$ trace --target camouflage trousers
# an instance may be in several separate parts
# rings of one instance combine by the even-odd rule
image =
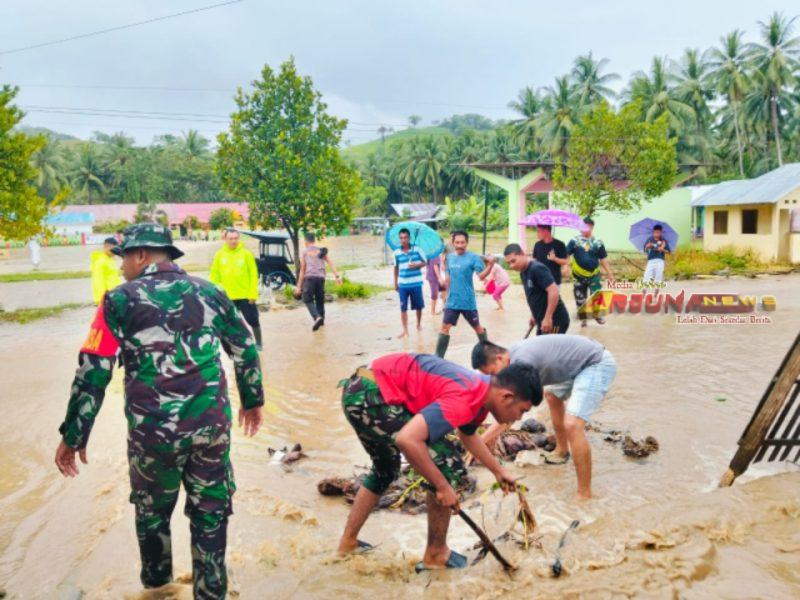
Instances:
[[[599,272],[591,277],[584,277],[573,272],[573,291],[579,318],[584,319],[591,315],[584,314],[587,311],[581,311],[581,308],[594,293],[602,289],[602,284]]]
[[[135,505],[137,534],[142,564],[140,577],[143,585],[148,588],[160,586],[172,581],[172,559],[170,518],[177,501],[181,481],[186,491],[185,513],[190,521],[194,597],[202,599],[223,599],[227,594],[227,575],[225,562],[227,522],[232,510],[232,496],[235,490],[232,467],[229,459],[230,433],[213,428],[192,435],[172,444],[157,444],[144,448],[138,443],[131,441],[128,448],[129,470],[132,490],[130,500]]]
[[[401,453],[395,441],[395,436],[414,415],[404,406],[386,404],[376,384],[371,379],[354,374],[350,379],[341,381],[339,385],[343,388],[342,403],[345,416],[355,431],[362,445],[372,460],[372,468],[361,484],[377,495],[383,494],[393,481],[399,476],[401,464]],[[432,460],[455,489],[467,473],[459,445],[454,440],[443,438],[427,446]]]

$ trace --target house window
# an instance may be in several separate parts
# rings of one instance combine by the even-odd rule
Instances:
[[[758,230],[758,209],[746,209],[742,211],[742,234],[756,234]]]
[[[721,235],[726,235],[728,231],[728,211],[718,211],[720,210],[714,212],[714,234]]]

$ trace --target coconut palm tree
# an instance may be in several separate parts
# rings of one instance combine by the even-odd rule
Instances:
[[[209,140],[201,135],[198,131],[191,129],[187,132],[183,133],[183,137],[180,143],[181,149],[189,159],[194,159],[199,158],[207,154],[209,145]]]
[[[587,106],[592,105],[602,100],[612,100],[617,94],[607,85],[621,78],[615,73],[601,74],[610,61],[606,59],[594,60],[591,50],[589,54],[576,57],[570,76],[578,94],[581,106]]]
[[[673,64],[673,72],[671,78],[675,85],[674,94],[677,99],[691,107],[694,113],[695,125],[698,132],[707,131],[711,120],[711,112],[707,103],[715,97],[712,88],[711,70],[708,63],[706,53],[702,53],[697,49],[687,48],[679,62]]]
[[[427,192],[431,192],[433,202],[438,204],[439,194],[442,188],[442,172],[446,164],[447,157],[439,141],[431,135],[411,140],[407,145],[401,161],[401,179],[416,192],[414,196],[418,197]]]
[[[544,104],[544,100],[539,92],[528,86],[524,88],[519,92],[517,100],[510,102],[508,106],[519,114],[522,118],[511,121],[511,125],[513,129],[515,141],[522,151],[532,158],[539,153],[539,141],[538,123]]]
[[[721,38],[719,47],[713,48],[709,51],[708,65],[717,92],[723,95],[732,114],[731,120],[735,134],[738,162],[740,175],[744,176],[743,147],[741,120],[740,116],[742,103],[747,92],[749,84],[746,68],[746,58],[749,46],[743,43],[742,38],[744,33],[737,29]]]
[[[63,144],[53,139],[47,138],[45,145],[31,157],[31,163],[38,170],[35,182],[40,194],[50,201],[66,181],[65,173],[66,167],[66,159]]]
[[[103,181],[104,170],[101,158],[94,144],[90,143],[86,143],[81,148],[78,154],[76,163],[71,173],[71,181],[74,188],[80,193],[85,195],[89,204],[92,204],[92,192],[94,191],[100,194],[105,193],[105,185]]]
[[[759,21],[762,44],[753,44],[751,55],[754,67],[764,78],[763,82],[769,94],[769,120],[776,151],[778,166],[783,166],[780,125],[790,89],[796,82],[797,59],[800,54],[800,37],[792,37],[796,17],[788,20],[782,13],[774,12],[768,22]]]
[[[693,121],[695,117],[692,107],[676,97],[675,92],[670,85],[670,79],[666,65],[666,59],[654,56],[649,73],[639,71],[635,73],[628,89],[624,94],[626,102],[640,101],[642,108],[642,119],[648,122],[653,122],[665,113],[669,122],[670,135],[680,136]]]
[[[544,107],[539,122],[539,127],[541,132],[543,147],[551,156],[566,160],[568,141],[569,137],[574,126],[579,122],[584,110],[580,103],[580,99],[575,87],[570,81],[569,76],[562,76],[555,79],[555,85],[547,88]]]

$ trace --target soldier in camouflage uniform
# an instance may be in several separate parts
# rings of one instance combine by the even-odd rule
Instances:
[[[89,336],[82,348],[65,419],[60,429],[62,439],[56,454],[57,467],[66,477],[78,474],[75,453],[86,463],[86,446],[118,353],[125,368],[125,412],[128,423],[128,461],[142,566],[140,579],[146,588],[163,586],[172,580],[170,520],[182,481],[187,495],[185,511],[190,520],[195,598],[221,599],[226,596],[227,580],[225,558],[227,524],[235,488],[230,460],[231,409],[219,350],[222,343],[232,357],[242,406],[238,418],[247,435],[254,435],[261,425],[263,398],[262,377],[256,345],[239,312],[223,291],[207,281],[189,276],[172,261],[183,254],[173,246],[169,229],[150,223],[131,226],[115,252],[123,256],[123,273],[127,282],[108,292],[97,311]]]
[[[358,491],[339,545],[339,553],[345,553],[372,547],[358,538],[358,534],[383,493],[400,473],[401,452],[416,471],[426,479],[428,518],[428,543],[423,560],[417,566],[417,571],[436,568],[464,568],[467,558],[448,548],[446,541],[450,512],[458,510],[458,498],[454,489],[466,472],[460,446],[445,436],[456,428],[464,448],[489,469],[505,489],[514,488],[514,477],[505,471],[477,433],[477,428],[490,412],[499,423],[513,423],[527,410],[541,402],[542,392],[536,372],[527,365],[515,364],[490,377],[462,367],[435,356],[402,353],[388,355],[373,361],[370,369],[362,368],[340,384],[343,388],[342,402],[345,415],[372,461],[372,467]]]

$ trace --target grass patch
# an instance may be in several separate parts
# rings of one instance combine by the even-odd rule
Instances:
[[[24,324],[41,319],[56,316],[67,310],[82,308],[92,306],[91,304],[81,303],[65,303],[60,305],[37,308],[24,308],[11,311],[7,311],[0,309],[0,323],[4,322],[13,323]]]
[[[78,279],[89,278],[91,275],[90,271],[74,271],[56,272],[32,271],[31,272],[4,274],[0,276],[0,283],[7,283],[33,281],[47,280]]]
[[[345,272],[343,271],[358,269],[366,266],[367,265],[359,264],[354,264],[356,263],[352,264],[337,265],[337,268],[339,272]]]
[[[732,247],[727,247],[715,252],[705,252],[701,250],[689,250],[677,252],[673,260],[668,262],[666,272],[667,276],[678,278],[688,278],[700,275],[716,274],[722,272],[735,275],[766,270],[768,265],[760,261],[757,254],[750,249],[739,250]]]
[[[385,286],[353,282],[344,277],[341,284],[333,282],[326,282],[326,292],[334,295],[340,299],[364,299],[385,291],[391,289]]]

